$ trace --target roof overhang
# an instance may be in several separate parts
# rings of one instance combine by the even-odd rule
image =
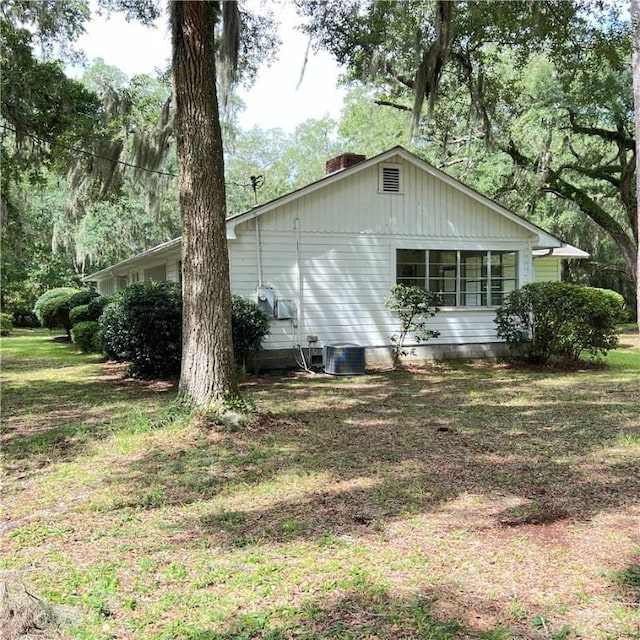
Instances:
[[[163,254],[167,253],[176,248],[180,249],[181,245],[181,235],[179,237],[163,243],[116,264],[89,275],[82,278],[82,282],[92,282],[102,280],[109,277],[125,277],[128,273],[128,268],[140,261],[155,257],[162,257]]]
[[[548,249],[542,249],[534,250],[533,253],[534,258],[549,257],[555,257],[569,259],[580,259],[589,258],[590,254],[570,244],[563,244],[559,247]]]

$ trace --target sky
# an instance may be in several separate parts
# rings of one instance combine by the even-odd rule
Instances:
[[[276,19],[281,23],[280,36],[282,43],[277,61],[270,67],[261,69],[255,83],[250,90],[240,89],[238,93],[246,104],[246,110],[239,115],[240,126],[245,129],[258,126],[264,129],[277,128],[290,132],[300,123],[311,118],[320,118],[326,115],[339,117],[345,91],[336,87],[340,69],[327,53],[310,54],[301,86],[296,88],[301,74],[307,43],[305,36],[294,29],[297,19],[293,4],[286,1],[272,6]],[[165,68],[170,58],[170,35],[166,15],[159,19],[155,30],[132,22],[128,24],[121,15],[114,14],[109,18],[95,16],[89,24],[86,31],[76,45],[85,52],[89,61],[100,57],[108,64],[118,67],[129,76],[144,73],[153,73],[156,68]],[[261,2],[254,2],[254,6],[260,6]]]

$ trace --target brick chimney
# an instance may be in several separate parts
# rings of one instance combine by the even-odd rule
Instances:
[[[326,166],[325,175],[329,175],[351,167],[365,160],[367,156],[353,153],[344,153],[327,161],[326,162]]]

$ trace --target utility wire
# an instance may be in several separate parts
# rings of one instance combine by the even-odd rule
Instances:
[[[77,153],[90,157],[99,159],[131,168],[138,169],[147,172],[165,176],[178,177],[175,173],[151,169],[138,165],[120,160],[115,160],[80,148],[67,145],[54,141],[48,141],[40,137],[30,133],[23,133],[23,135],[41,144],[46,144],[59,147]],[[255,203],[257,204],[257,191],[265,181],[262,175],[260,176],[250,176],[251,184],[241,184],[233,182],[231,184],[238,187],[246,187],[251,186],[254,192]],[[14,128],[4,123],[0,123],[0,127],[16,134],[19,132]]]
[[[174,173],[151,169],[138,165],[120,160],[115,160],[80,148],[67,145],[54,141],[48,141],[33,134],[29,133],[21,133],[26,137],[30,138],[41,144],[47,144],[51,146],[56,146],[73,152],[82,154],[86,156],[103,160],[116,164],[131,168],[138,169],[151,173],[173,177],[179,177]],[[13,133],[18,134],[16,129],[4,123],[0,123],[0,127]]]

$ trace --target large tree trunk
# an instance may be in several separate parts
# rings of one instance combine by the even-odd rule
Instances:
[[[640,145],[640,0],[631,0],[631,13],[634,35],[633,62],[633,75],[635,123],[636,159],[636,184],[637,214],[640,218],[640,155],[637,150]],[[639,340],[640,338],[640,224],[637,225],[638,232],[636,240],[637,254],[637,264],[636,275],[637,319],[639,330]]]
[[[179,193],[182,216],[183,288],[183,337],[180,391],[193,405],[206,407],[224,399],[225,395],[234,391],[234,370],[231,333],[231,305],[228,256],[226,237],[226,202],[223,154],[216,85],[214,32],[219,6],[219,2],[181,1],[171,3],[173,57],[172,61],[175,108],[175,127],[179,168]]]

